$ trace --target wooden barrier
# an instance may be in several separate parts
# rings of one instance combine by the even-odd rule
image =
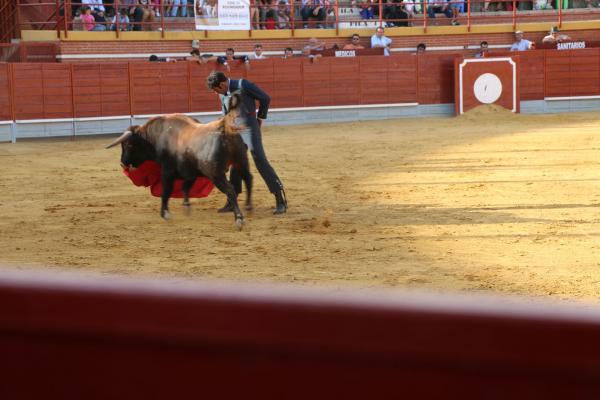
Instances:
[[[0,397],[4,399],[172,399],[195,398],[218,399],[404,399],[408,398],[515,399],[597,399],[600,392],[600,347],[596,346],[600,331],[600,312],[595,308],[567,308],[555,305],[546,307],[479,297],[465,298],[365,293],[354,295],[335,292],[300,291],[293,288],[151,282],[81,279],[60,275],[9,273],[0,271]]]
[[[9,64],[0,64],[0,121],[7,121],[13,119],[11,111],[12,107],[11,100],[11,94]]]
[[[120,115],[150,115],[178,112],[207,112],[220,110],[217,96],[206,88],[205,78],[216,65],[201,65],[191,62],[166,63],[133,62],[100,64],[90,63],[66,64],[25,63],[0,64],[0,87],[13,89],[0,91],[0,102],[10,99],[16,120],[76,117],[102,117]],[[325,57],[313,62],[305,58],[282,59],[274,58],[252,62],[249,71],[241,64],[232,64],[229,75],[234,79],[243,78],[252,80],[272,96],[272,108],[291,108],[342,105],[389,104],[402,103],[445,104],[454,102],[454,61],[456,54],[401,54],[388,57],[376,56],[343,58]],[[543,50],[519,52],[521,100],[542,100],[546,97],[600,96],[600,47],[580,50]],[[11,116],[6,106],[1,108],[5,119]],[[506,55],[501,52],[493,52],[493,56]]]
[[[75,64],[72,66],[73,76],[73,100],[75,117],[84,117],[124,115],[130,115],[129,70],[129,65],[122,63],[117,63],[113,64]]]

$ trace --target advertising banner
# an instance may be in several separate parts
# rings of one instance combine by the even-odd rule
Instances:
[[[196,30],[250,30],[250,0],[194,0],[195,20]]]

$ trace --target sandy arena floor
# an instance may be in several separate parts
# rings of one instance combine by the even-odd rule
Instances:
[[[514,116],[490,107],[456,119],[419,119],[265,128],[264,139],[268,156],[287,187],[290,209],[286,217],[271,216],[273,201],[259,175],[255,173],[255,209],[242,232],[235,231],[232,216],[215,213],[225,197],[215,190],[208,199],[194,199],[192,216],[185,216],[179,199],[171,200],[173,220],[166,222],[159,218],[159,199],[150,196],[148,189],[133,186],[119,169],[120,149],[102,149],[112,138],[51,139],[0,144],[0,264],[40,268],[61,266],[76,270],[136,275],[290,282],[337,287],[399,287],[523,294],[564,299],[597,300],[600,294],[600,114],[590,113],[536,116]]]

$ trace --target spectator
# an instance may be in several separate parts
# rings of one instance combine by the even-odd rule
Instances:
[[[148,31],[153,29],[153,23],[155,20],[155,15],[153,10],[148,7],[148,0],[137,0],[137,2],[130,10],[130,21],[133,26],[133,31],[140,31],[144,30]]]
[[[553,9],[552,5],[547,1],[549,0],[534,0],[533,3],[533,9],[536,10],[549,10]]]
[[[202,54],[201,56],[199,48],[195,48],[190,51],[190,56],[186,59],[189,61],[194,61],[200,64],[205,64],[209,61],[213,61],[217,59],[211,54]]]
[[[409,15],[403,6],[403,2],[399,4],[395,2],[397,0],[386,0],[386,4],[383,8],[383,17],[386,21],[386,25],[389,27],[408,26],[408,21]]]
[[[81,6],[84,7],[88,6],[94,13],[97,10],[104,11],[102,12],[106,11],[104,6],[103,5],[102,0],[81,0]]]
[[[346,44],[343,48],[343,50],[360,50],[365,48],[360,43],[360,37],[357,33],[353,34],[351,39],[351,43]]]
[[[372,0],[355,0],[357,1],[353,1],[353,5],[356,4],[360,9],[360,14],[362,19],[365,20],[369,20],[374,18],[374,5],[372,4]]]
[[[263,53],[263,46],[260,44],[255,44],[254,49],[254,53],[249,57],[252,59],[257,60],[261,59],[265,59],[266,57]]]
[[[111,30],[116,31],[117,29],[117,20],[118,22],[118,29],[121,31],[128,31],[130,30],[129,19],[126,9],[121,9],[120,11],[113,16],[112,21]]]
[[[302,0],[301,15],[304,29],[307,29],[309,24],[309,19],[312,18],[317,20],[317,28],[323,28],[323,23],[326,17],[324,0]]]
[[[525,51],[530,49],[531,47],[531,42],[525,39],[523,39],[523,32],[521,31],[516,31],[515,34],[515,41],[512,45],[510,49],[510,51]]]
[[[195,62],[201,63],[201,58],[199,49],[195,48],[190,51],[190,56],[186,59],[189,61],[197,61]]]
[[[275,11],[273,9],[269,9],[266,14],[266,16],[264,25],[265,29],[270,30],[274,30],[276,27],[275,15]]]
[[[294,54],[293,53],[293,49],[290,47],[288,47],[284,49],[284,53],[283,58],[286,59],[292,58]]]
[[[218,9],[217,0],[200,0],[198,3],[200,4],[200,8],[201,14],[207,18],[216,18],[218,13],[217,14]],[[182,9],[182,17],[184,17],[187,15],[183,15],[183,7]]]
[[[424,43],[420,43],[417,45],[416,52],[418,54],[420,54],[425,53],[426,49],[426,45]]]
[[[371,48],[384,48],[384,55],[389,57],[390,53],[390,47],[392,40],[384,36],[384,28],[380,26],[376,29],[376,33],[371,37]]]
[[[488,56],[488,42],[486,41],[482,41],[480,44],[479,53],[478,51],[475,55],[476,58],[483,58]]]
[[[484,6],[482,10],[482,11],[486,12],[490,11],[494,11],[494,10],[490,10],[490,4],[493,4],[495,8],[495,12],[496,11],[502,11],[503,9],[503,7],[502,2],[498,1],[490,1],[488,0],[484,2]]]
[[[458,20],[459,14],[459,13],[464,12],[464,2],[455,1],[453,0],[449,0],[452,1],[450,4],[450,8],[452,13],[452,19],[451,24],[455,26],[460,24]]]
[[[99,10],[93,15],[95,20],[95,25],[93,29],[93,31],[106,31],[107,29],[107,22],[103,11]]]
[[[177,17],[178,12],[179,10],[179,6],[181,6],[181,17],[187,17],[187,0],[173,0],[173,5],[171,9],[171,17]]]
[[[420,2],[415,0],[416,1],[401,1],[402,10],[407,13],[408,17],[410,21],[408,26],[412,26],[412,21],[415,17],[415,14],[421,10],[421,6]]]
[[[235,56],[234,48],[226,48],[226,55],[217,57],[217,63],[224,65],[230,71],[231,65],[237,64],[244,64],[246,71],[250,69],[249,57],[244,55],[245,56]]]
[[[310,47],[309,46],[305,46],[303,49],[303,56],[309,58],[313,63],[318,61],[322,56],[321,54],[312,54],[312,51]]]
[[[542,41],[544,43],[560,43],[566,41],[570,41],[572,40],[569,36],[564,34],[560,34],[560,31],[558,27],[555,26],[550,29],[549,35],[545,36]]]
[[[286,0],[279,0],[277,7],[277,12],[276,16],[277,28],[280,29],[289,29],[291,28],[290,24],[291,16],[289,7]]]
[[[427,8],[427,13],[429,18],[434,19],[436,18],[436,13],[440,12],[444,14],[448,18],[453,18],[453,12],[448,1],[449,0],[434,0],[435,2],[430,4]]]
[[[91,31],[94,29],[95,25],[95,19],[89,6],[86,6],[80,16],[80,19],[83,24],[83,29],[86,31]]]
[[[257,4],[257,0],[251,0],[250,5],[250,21],[252,25],[254,30],[258,30],[261,29],[260,22],[260,16],[259,18],[260,12]]]
[[[310,38],[307,45],[305,46],[310,48],[310,50],[321,51],[325,50],[325,44],[324,42],[320,42],[318,39],[313,37],[314,38]]]

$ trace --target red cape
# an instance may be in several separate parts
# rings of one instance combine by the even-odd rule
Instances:
[[[147,187],[150,186],[152,195],[158,197],[162,195],[161,173],[161,169],[159,164],[153,161],[146,161],[137,168],[132,170],[124,168],[123,173],[131,180],[134,185]],[[207,197],[214,187],[213,183],[206,177],[198,177],[190,191],[189,198],[196,198]],[[184,198],[182,190],[183,180],[175,180],[173,191],[170,197],[175,198]]]

